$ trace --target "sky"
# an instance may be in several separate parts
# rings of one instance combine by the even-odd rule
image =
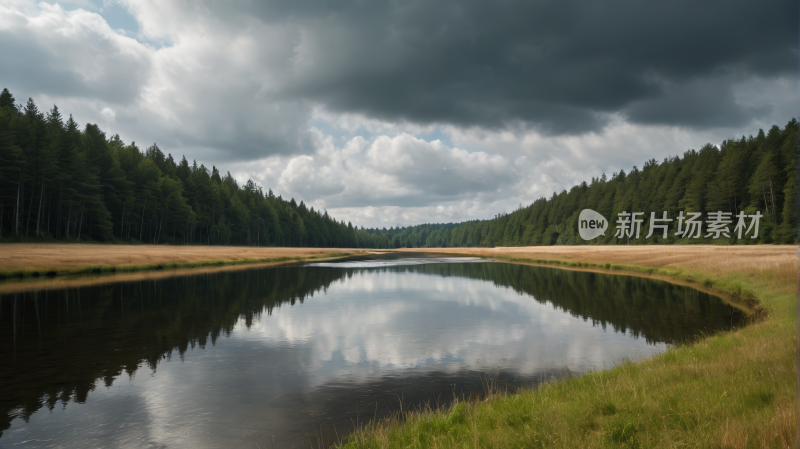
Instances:
[[[800,117],[800,6],[796,0],[673,2],[546,0],[455,1],[302,0],[230,1],[162,0],[75,0],[60,2],[0,0],[0,88],[7,87],[21,104],[32,97],[43,111],[55,104],[81,124],[93,123],[144,150],[155,142],[164,152],[231,173],[240,183],[249,179],[285,198],[290,197],[361,227],[386,227],[492,218],[605,173],[610,174],[729,139],[747,136]]]

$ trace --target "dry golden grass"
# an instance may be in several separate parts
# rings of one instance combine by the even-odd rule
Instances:
[[[723,275],[734,273],[753,275],[762,280],[771,281],[783,285],[794,284],[798,265],[798,247],[793,245],[762,245],[740,246],[702,245],[663,245],[609,246],[549,246],[527,247],[463,248],[403,249],[399,251],[447,253],[493,257],[558,260],[599,264],[622,264],[664,268],[672,267],[696,271],[709,275]]]
[[[781,283],[794,282],[798,258],[798,247],[791,245],[727,246],[710,245],[668,246],[642,245],[638,246],[571,246],[403,249],[399,251],[447,253],[493,257],[500,256],[533,259],[550,259],[594,263],[629,264],[659,268],[672,267],[694,270],[712,275],[722,275],[733,272],[744,273],[763,272]],[[91,266],[113,266],[117,267],[175,263],[182,264],[215,261],[239,261],[284,258],[304,258],[332,254],[366,252],[360,249],[199,246],[121,245],[38,243],[0,245],[0,270],[5,272],[39,270],[74,271]]]
[[[0,272],[12,277],[0,283],[0,294],[5,294],[40,289],[61,289],[124,281],[162,278],[219,271],[249,269],[288,263],[295,263],[311,260],[318,261],[355,254],[369,252],[362,249],[343,249],[251,247],[187,246],[67,244],[25,244],[0,244]],[[58,276],[54,278],[26,276],[19,280],[14,273],[33,273],[45,274],[50,271],[56,272]],[[93,273],[94,268],[99,268],[104,275]],[[79,273],[80,277],[62,276]]]
[[[331,257],[323,257],[311,259],[295,259],[273,262],[253,263],[242,265],[224,265],[206,266],[160,270],[147,269],[128,272],[122,272],[99,274],[82,274],[78,276],[60,276],[52,278],[45,277],[18,279],[13,278],[0,282],[0,295],[42,290],[55,290],[90,286],[120,282],[128,282],[146,280],[158,280],[172,277],[216,273],[225,271],[255,269],[273,266],[310,261],[316,262],[339,258],[341,254],[332,254]]]
[[[130,245],[74,244],[43,243],[22,243],[18,244],[3,244],[0,248],[0,271],[8,272],[37,270],[74,271],[84,267],[97,266],[114,266],[119,267],[158,264],[181,264],[216,261],[238,261],[271,259],[287,257],[292,258],[304,258],[346,252],[353,252],[358,250],[337,249],[260,247],[200,246]]]

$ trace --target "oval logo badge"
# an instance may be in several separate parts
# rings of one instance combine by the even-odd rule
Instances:
[[[580,236],[585,240],[591,240],[601,235],[605,236],[605,232],[608,227],[608,221],[602,215],[595,211],[590,209],[585,209],[580,212],[578,223]]]

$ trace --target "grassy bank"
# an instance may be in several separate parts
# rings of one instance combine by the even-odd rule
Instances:
[[[162,270],[229,266],[279,263],[286,262],[297,262],[311,260],[344,257],[352,254],[343,252],[307,256],[303,257],[299,256],[291,257],[286,256],[273,258],[233,260],[217,260],[197,262],[169,263],[159,263],[139,265],[124,265],[120,266],[110,265],[99,265],[69,268],[65,268],[58,271],[41,269],[36,269],[9,271],[0,271],[0,280],[4,280],[9,278],[50,277],[58,275],[91,275]]]
[[[47,243],[24,243],[20,244],[7,244],[0,246],[0,279],[18,279],[72,275],[89,275],[216,267],[240,265],[273,264],[342,257],[354,254],[360,250],[335,249],[247,247],[193,246],[146,245],[118,245]]]
[[[346,448],[469,447],[491,448],[542,447],[700,447],[727,448],[794,447],[796,435],[795,374],[795,263],[790,268],[743,265],[730,270],[707,269],[700,270],[674,266],[658,267],[620,263],[514,257],[495,252],[490,256],[511,262],[554,265],[569,269],[588,269],[613,273],[656,276],[718,291],[749,305],[756,311],[754,323],[738,330],[711,336],[668,350],[659,356],[642,360],[622,360],[610,369],[543,384],[539,388],[510,395],[491,393],[484,400],[456,403],[450,409],[427,412],[413,412],[359,428],[342,446]]]

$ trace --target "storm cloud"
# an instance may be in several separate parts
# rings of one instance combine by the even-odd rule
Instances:
[[[749,77],[779,77],[797,74],[797,4],[793,2],[642,2],[514,1],[486,2],[484,1],[334,2],[319,11],[304,3],[270,4],[249,12],[265,21],[292,21],[304,31],[296,47],[295,70],[281,95],[306,98],[339,112],[357,112],[382,119],[500,127],[517,120],[549,133],[597,131],[608,123],[608,114],[621,112],[633,123],[697,126],[741,126],[754,116],[766,112],[737,105],[733,99],[733,83]],[[683,114],[675,112],[675,103],[679,101]]]
[[[759,127],[782,125],[798,113],[798,2],[780,0],[756,2],[517,1],[293,1],[85,0],[55,4],[16,0],[0,5],[0,47],[4,48],[0,82],[22,101],[32,96],[43,109],[55,103],[81,123],[96,122],[106,131],[145,147],[154,141],[166,151],[228,170],[241,181],[251,178],[285,196],[294,196],[364,225],[486,218],[591,178],[721,140],[756,133]]]

